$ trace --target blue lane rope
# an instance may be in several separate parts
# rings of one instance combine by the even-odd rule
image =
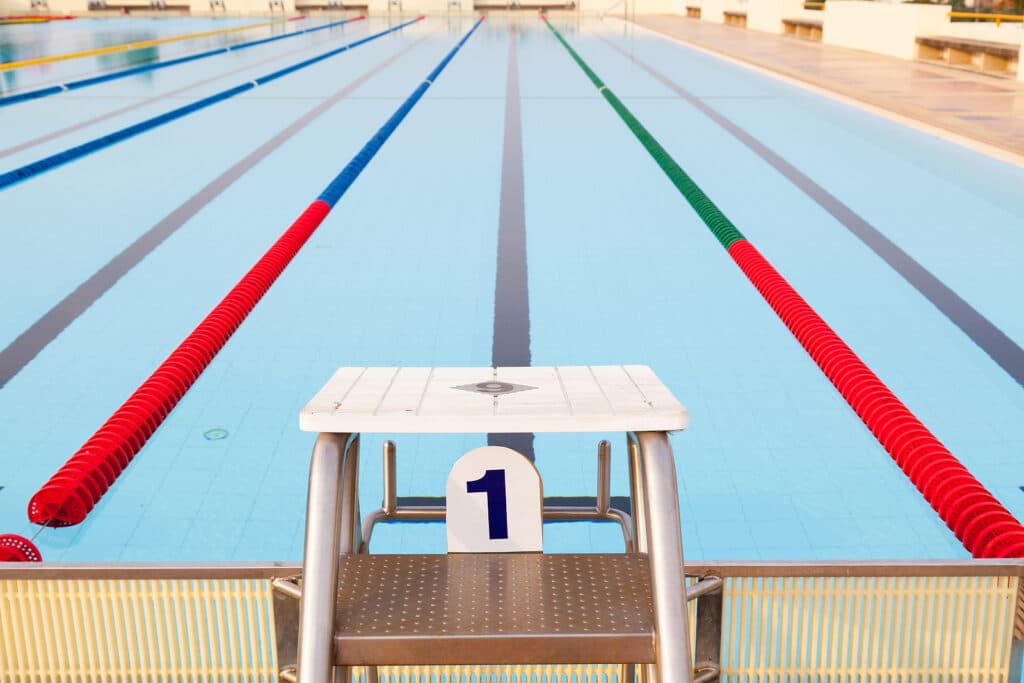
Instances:
[[[138,66],[99,76],[72,81],[2,97],[0,97],[0,107],[8,106],[17,103],[41,98],[69,91],[76,90],[130,76],[157,70],[213,56],[244,49],[335,27],[357,19],[352,18],[263,39],[255,40],[182,57]]]
[[[317,198],[332,208],[353,183],[362,171],[438,76],[477,29],[485,18],[481,16],[467,33],[441,61],[438,65],[394,113],[387,121],[333,180]]]
[[[417,18],[282,69],[151,118],[4,173],[0,174],[0,190],[78,159],[217,103],[262,85],[403,28],[421,19]]]

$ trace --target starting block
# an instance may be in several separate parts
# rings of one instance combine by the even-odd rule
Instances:
[[[367,666],[367,681],[373,681],[377,665],[538,664],[622,664],[622,680],[632,681],[637,672],[647,683],[688,683],[715,678],[718,666],[692,664],[674,458],[666,433],[688,427],[688,413],[649,368],[643,366],[500,368],[341,368],[301,412],[300,428],[319,433],[311,460],[302,579],[278,590],[300,601],[296,668],[282,673],[282,679],[305,683],[350,682],[353,666]],[[523,455],[503,447],[481,447],[456,459],[447,483],[446,506],[402,508],[395,497],[395,446],[385,444],[384,502],[363,520],[357,496],[360,433],[534,433],[538,432],[623,432],[626,436],[630,482],[631,515],[609,508],[609,445],[600,445],[597,501],[594,508],[544,508],[540,474]],[[623,554],[543,554],[542,519],[616,521],[622,526],[627,547]],[[448,555],[369,555],[367,542],[376,522],[445,520],[449,539]],[[715,589],[690,587],[691,596]]]

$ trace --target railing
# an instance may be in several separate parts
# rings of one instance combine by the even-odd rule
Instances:
[[[722,578],[721,590],[689,589],[697,601],[692,632],[697,652],[715,652],[723,680],[780,680],[796,677],[824,680],[864,677],[876,680],[926,681],[940,673],[951,680],[1018,681],[1024,645],[1024,560],[979,561],[857,562],[705,562],[686,565],[692,582],[711,575]],[[0,565],[0,670],[18,680],[57,679],[72,671],[82,680],[130,680],[158,674],[166,680],[274,681],[281,666],[293,660],[297,614],[292,600],[274,599],[272,581],[299,573],[296,564],[144,565],[17,564]],[[500,667],[390,667],[380,670],[384,681],[406,682],[499,680],[595,683],[616,679],[618,667],[596,663],[588,666]]]
[[[946,15],[952,19],[990,21],[994,21],[997,27],[1004,21],[1011,22],[1024,22],[1024,15],[984,13],[961,12],[951,11]]]

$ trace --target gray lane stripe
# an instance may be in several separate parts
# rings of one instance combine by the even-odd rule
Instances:
[[[502,170],[497,251],[492,359],[492,366],[527,366],[531,365],[529,305],[528,289],[521,118],[517,55],[517,33],[513,24],[509,30],[509,40]],[[512,448],[534,461],[534,434],[500,434],[488,434],[488,444]]]
[[[899,274],[965,334],[1020,385],[1024,385],[1024,350],[955,292],[848,206],[794,166],[730,120],[707,105],[697,97],[611,41],[602,37],[603,41],[685,100],[721,127],[774,168],[837,220]]]
[[[46,134],[4,149],[0,150],[0,159],[5,157],[96,124],[159,101],[170,99],[189,90],[203,86],[244,71],[309,50],[331,40],[329,38],[273,56],[221,73],[217,75],[147,99],[143,100]],[[75,98],[67,98],[69,102]]]
[[[425,35],[411,43],[365,73],[305,114],[205,186],[123,250],[47,312],[0,352],[0,389],[18,373],[83,312],[103,295],[121,278],[163,242],[249,170],[342,99],[424,40]]]

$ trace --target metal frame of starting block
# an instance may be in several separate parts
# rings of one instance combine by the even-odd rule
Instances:
[[[686,600],[721,588],[720,579],[685,588],[675,462],[666,433],[688,427],[688,413],[648,367],[640,366],[538,368],[342,368],[301,412],[300,427],[318,433],[311,460],[302,579],[284,591],[300,600],[296,671],[284,675],[304,683],[351,680],[351,666],[367,666],[371,681],[377,664],[565,664],[603,662],[623,665],[623,680],[632,680],[635,664],[647,683],[687,683],[714,679],[718,664],[698,658],[698,669],[692,667]],[[395,496],[395,449],[386,444],[384,505],[361,520],[358,493],[359,433],[522,433],[527,432],[624,432],[627,436],[632,516],[609,508],[609,445],[600,445],[597,504],[592,508],[545,508],[545,519],[617,521],[623,528],[628,552],[622,555],[505,554],[429,556],[371,556],[366,553],[374,524],[380,521],[443,519],[443,506],[401,508]],[[570,613],[583,605],[594,624]]]

